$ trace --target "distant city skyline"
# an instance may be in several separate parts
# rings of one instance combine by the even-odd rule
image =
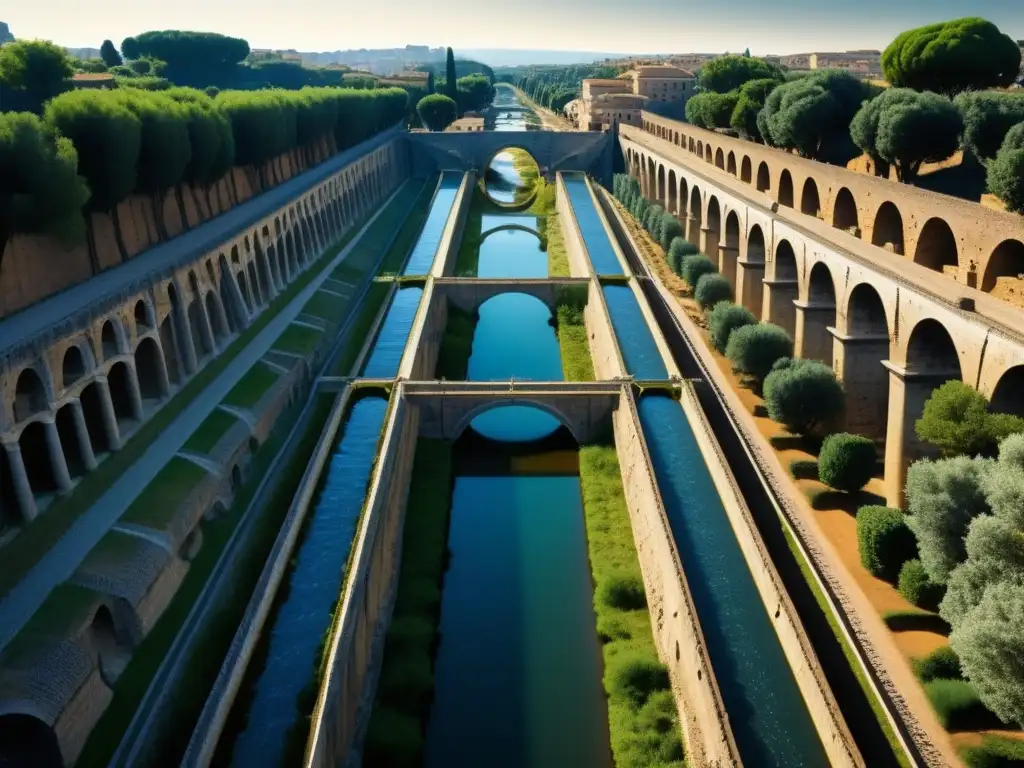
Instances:
[[[119,45],[124,37],[154,29],[183,29],[209,31],[245,38],[252,47],[311,51],[402,47],[408,44],[473,49],[539,50],[548,52],[605,51],[633,54],[740,51],[749,48],[754,55],[885,47],[897,33],[909,27],[970,15],[990,19],[1014,39],[1024,39],[1024,3],[1001,0],[976,0],[970,4],[948,0],[867,0],[841,5],[815,0],[790,0],[783,6],[756,0],[695,4],[663,0],[636,0],[628,4],[603,0],[552,3],[545,0],[482,4],[475,0],[445,0],[444,11],[407,0],[361,4],[358,19],[350,9],[329,0],[294,0],[288,3],[253,0],[243,6],[226,0],[183,0],[166,4],[143,0],[108,0],[84,14],[79,0],[52,0],[48,3],[19,3],[0,10],[0,21],[6,21],[16,38],[46,38],[66,47],[96,47],[107,37]]]

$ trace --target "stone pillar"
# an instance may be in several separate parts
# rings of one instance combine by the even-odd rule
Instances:
[[[144,419],[144,409],[138,377],[137,371],[134,366],[128,366],[129,370],[129,376],[127,377],[131,407],[134,418],[141,423]]]
[[[889,399],[887,427],[885,441],[885,487],[887,504],[892,507],[901,508],[905,506],[905,497],[904,493],[907,469],[913,461],[931,454],[933,450],[916,435],[915,422],[922,415],[925,402],[936,387],[951,378],[959,378],[959,373],[909,372],[906,367],[884,360],[883,365],[889,370]]]
[[[216,343],[216,339],[213,333],[211,320],[207,312],[206,303],[200,295],[196,299],[200,309],[201,327],[199,331],[211,352],[211,356],[216,356],[219,351]]]
[[[762,313],[763,290],[762,285],[766,264],[762,261],[740,260],[736,262],[737,270],[735,292],[736,302],[749,309],[756,317],[760,317]]]
[[[796,312],[796,327],[794,339],[794,353],[796,357],[818,361],[830,366],[833,364],[833,345],[829,325],[835,319],[835,305],[811,303],[797,300],[793,302]]]
[[[842,382],[846,395],[845,422],[847,431],[875,439],[884,437],[887,427],[884,417],[888,403],[888,387],[890,375],[882,363],[889,355],[889,337],[884,334],[841,335],[835,328],[828,328],[833,337],[833,368]]]
[[[764,280],[761,321],[776,324],[788,331],[791,335],[795,335],[796,323],[794,302],[798,296],[798,282],[794,280]]]
[[[46,442],[55,481],[60,492],[68,492],[73,486],[55,421],[43,422]]]
[[[737,274],[739,250],[738,246],[732,246],[719,244],[715,256],[717,259],[717,265],[719,273],[728,280],[738,304],[740,293]]]
[[[84,413],[80,400],[75,399],[70,402],[76,430],[76,434],[80,451],[85,468],[90,471],[94,470],[98,464],[92,447],[87,425],[85,420]]]
[[[161,345],[160,354],[156,356],[157,371],[158,379],[158,387],[162,397],[169,395],[170,391],[170,384],[165,355]],[[228,328],[226,318],[222,318],[224,328]],[[220,306],[218,301],[217,307]]]
[[[183,305],[180,304],[173,309],[174,323],[178,330],[177,342],[182,355],[185,372],[189,375],[193,374],[197,368],[197,360],[191,326],[186,312]]]
[[[714,259],[718,256],[718,231],[703,225],[700,228],[700,234],[699,247],[701,252]]]
[[[235,275],[231,272],[227,270],[226,274],[222,271],[222,280],[227,280],[229,297],[235,311],[236,318],[241,330],[249,325],[251,319]]]
[[[115,410],[113,404],[108,382],[106,377],[97,377],[96,381],[102,413],[103,420],[109,446],[111,451],[119,450],[122,446],[122,442]]]
[[[24,523],[30,523],[36,518],[38,511],[18,442],[2,444],[8,455],[8,461],[12,476],[15,493],[21,513],[21,518]]]
[[[701,236],[699,219],[691,215],[686,215],[684,225],[685,239],[689,242],[700,247]]]

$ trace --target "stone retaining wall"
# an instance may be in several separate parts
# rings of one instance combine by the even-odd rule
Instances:
[[[456,262],[465,226],[474,195],[477,179],[476,174],[471,171],[464,174],[462,182],[455,198],[437,250],[430,274],[435,277],[451,276],[454,272]]]
[[[596,278],[592,278],[589,289],[588,302],[584,312],[584,319],[596,380],[606,380],[625,377],[627,375],[625,366],[612,325],[601,287]]]
[[[575,218],[562,175],[558,174],[556,180],[556,210],[559,215],[559,223],[562,229],[563,241],[566,249],[571,277],[591,277],[593,273],[582,236]]]

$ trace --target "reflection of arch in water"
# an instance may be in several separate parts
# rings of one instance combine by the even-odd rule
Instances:
[[[507,291],[487,298],[476,309],[477,322],[468,367],[468,379],[479,381],[506,381],[511,379],[547,381],[563,379],[562,366],[552,309],[538,297],[515,291]]]
[[[506,398],[482,404],[471,410],[461,418],[455,431],[456,437],[461,436],[468,428],[489,439],[507,442],[530,442],[548,437],[561,428],[565,428],[579,444],[579,439],[568,420],[557,408],[543,402],[524,397],[520,398]]]
[[[521,231],[535,235],[539,240],[540,236],[538,230],[519,224],[503,224],[492,228],[481,233],[481,240],[484,240],[493,234],[504,231]]]
[[[518,191],[527,187],[504,177],[492,169],[494,161],[504,153],[508,153],[510,157],[510,163],[515,151],[523,152],[530,158],[540,175],[540,166],[535,157],[524,147],[513,144],[496,149],[486,160],[483,166],[484,170],[479,186],[481,190],[490,202],[506,210],[520,210],[529,207],[533,202],[536,196],[537,188],[530,189],[527,198],[515,200]],[[512,200],[503,200],[494,196],[491,190],[502,190],[511,194]]]

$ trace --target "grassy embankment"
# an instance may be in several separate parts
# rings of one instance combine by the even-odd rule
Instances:
[[[557,306],[556,315],[556,334],[558,339],[562,361],[563,374],[565,381],[595,381],[595,375],[586,326],[584,322],[584,312],[588,296],[586,286],[581,291],[574,288],[565,291]]]

